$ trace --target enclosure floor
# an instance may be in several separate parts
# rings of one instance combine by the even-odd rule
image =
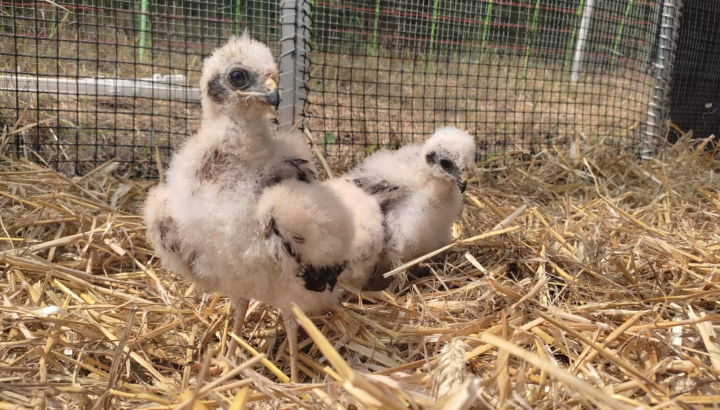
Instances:
[[[289,370],[284,331],[277,312],[254,302],[250,307],[241,349],[245,360],[264,355],[226,377],[216,373],[231,326],[226,297],[201,293],[175,275],[162,270],[146,239],[138,209],[152,182],[117,179],[112,162],[82,178],[68,178],[25,160],[13,161],[6,157],[0,171],[0,270],[2,326],[0,333],[0,409],[49,408],[194,408],[244,408],[422,409],[503,408],[561,409],[566,408],[710,408],[720,402],[720,348],[717,343],[720,248],[720,195],[716,188],[720,163],[704,150],[684,141],[643,164],[613,148],[577,140],[571,149],[554,149],[533,157],[505,157],[502,162],[481,164],[465,195],[465,208],[455,230],[457,241],[441,263],[420,264],[412,269],[422,277],[400,275],[389,291],[349,297],[335,313],[309,319],[301,314],[301,385],[285,384]]]

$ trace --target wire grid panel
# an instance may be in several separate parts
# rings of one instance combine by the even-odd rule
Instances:
[[[714,136],[716,145],[720,134],[720,24],[720,3],[715,1],[693,0],[684,0],[683,5],[677,53],[672,79],[670,98],[670,119],[684,132],[692,130],[694,137],[703,138]],[[669,138],[672,142],[680,136],[677,130],[671,130]]]
[[[515,150],[537,151],[582,134],[598,136],[613,144],[636,147],[640,141],[652,84],[652,64],[656,55],[661,4],[660,0],[317,0],[313,2],[313,48],[306,123],[330,158],[341,164],[353,165],[360,157],[381,147],[393,147],[427,138],[440,125],[458,125],[477,135],[479,159]],[[570,80],[574,60],[581,63],[576,82]],[[588,22],[582,27],[583,15]]]
[[[166,88],[196,87],[203,59],[232,35],[247,29],[255,37],[269,44],[277,55],[280,43],[279,6],[276,2],[252,0],[177,1],[155,0],[131,1],[87,0],[49,2],[16,0],[1,0],[0,8],[0,126],[18,130],[27,125],[36,125],[16,134],[14,148],[19,155],[48,164],[70,175],[82,174],[113,158],[120,164],[119,173],[133,177],[152,177],[156,175],[156,148],[166,163],[171,150],[196,129],[200,118],[199,99],[176,94],[162,95]],[[149,93],[130,92],[129,96],[118,91],[128,81],[130,91],[139,84],[149,86]],[[103,86],[116,90],[108,92]]]

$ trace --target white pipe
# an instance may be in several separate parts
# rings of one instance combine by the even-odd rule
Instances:
[[[571,82],[576,83],[577,82],[582,62],[584,49],[586,40],[591,23],[594,5],[594,0],[587,0],[584,8],[579,31],[573,61],[571,72]]]
[[[156,74],[151,78],[144,78],[135,80],[112,78],[90,78],[80,79],[49,77],[0,75],[0,90],[9,91],[20,91],[46,93],[63,97],[84,95],[85,96],[107,96],[148,98],[163,100],[200,101],[200,89],[176,85],[185,83],[185,75],[169,75],[165,76]]]

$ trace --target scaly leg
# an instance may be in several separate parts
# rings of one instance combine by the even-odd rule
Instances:
[[[298,364],[298,347],[297,343],[298,335],[298,323],[290,308],[286,308],[281,310],[284,321],[286,333],[288,341],[288,345],[291,367],[291,379],[293,383],[299,383]]]
[[[249,305],[249,300],[245,299],[238,299],[234,301],[233,300],[232,305],[234,309],[234,324],[232,332],[239,337],[243,334],[241,333]],[[237,348],[237,341],[231,337],[227,355],[228,359],[233,360],[235,356]]]

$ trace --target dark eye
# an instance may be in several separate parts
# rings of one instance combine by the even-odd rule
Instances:
[[[454,164],[449,160],[444,159],[439,162],[441,167],[446,171],[450,171],[454,168]]]
[[[244,70],[238,69],[234,69],[236,70],[231,71],[229,77],[229,81],[231,85],[237,88],[244,88],[248,86],[248,73]]]

